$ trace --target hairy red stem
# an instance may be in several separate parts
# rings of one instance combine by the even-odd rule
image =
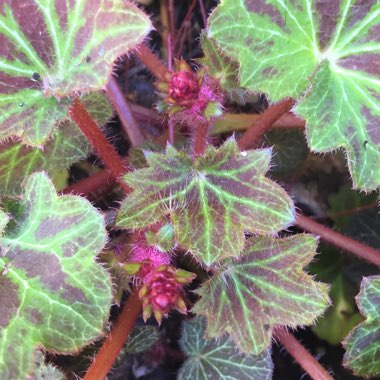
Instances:
[[[293,335],[284,328],[280,327],[276,327],[274,337],[279,341],[288,352],[298,363],[310,376],[314,380],[334,380],[329,374],[318,362]]]
[[[209,125],[202,123],[197,123],[195,129],[194,133],[193,150],[193,154],[194,158],[200,156],[201,156],[205,153],[207,145],[208,129]]]
[[[77,97],[69,110],[69,115],[78,126],[99,155],[114,177],[118,179],[126,172],[126,168],[113,146],[109,142],[84,106]],[[126,192],[130,192],[128,186],[121,180],[118,181]]]
[[[169,135],[169,140],[170,144],[174,145],[175,141],[175,124],[173,119],[169,119],[168,123]]]
[[[131,293],[127,300],[117,321],[109,335],[96,355],[83,380],[104,380],[107,374],[111,368],[128,337],[135,324],[137,319],[141,313],[142,307],[141,302],[139,298],[137,289],[134,289]]]
[[[312,216],[311,219],[316,220],[330,218],[334,218],[344,216],[352,215],[352,214],[367,210],[373,209],[379,206],[378,205],[378,204],[379,203],[375,202],[373,203],[357,207],[351,209],[347,209],[342,211],[336,212],[328,212],[327,215],[317,216]]]
[[[165,76],[168,72],[167,68],[161,62],[152,52],[145,44],[141,44],[136,47],[135,51],[136,55],[139,59],[155,76],[158,79],[164,80]]]
[[[294,99],[287,98],[269,107],[266,111],[259,115],[257,119],[253,125],[247,129],[245,133],[239,138],[238,143],[239,148],[242,150],[248,149],[254,145],[258,138],[262,136],[267,130],[271,128],[276,121],[284,114],[290,111],[294,104]]]
[[[309,232],[320,236],[323,240],[332,244],[337,247],[354,254],[359,257],[380,267],[380,251],[361,243],[335,231],[330,228],[320,224],[309,218],[303,215],[298,214],[296,218],[296,222],[297,226],[304,230]]]
[[[106,86],[107,95],[116,110],[118,114],[123,127],[127,134],[130,141],[133,146],[138,146],[142,144],[145,140],[145,138],[135,119],[130,106],[128,102],[120,88],[115,78],[111,76]]]
[[[130,106],[133,113],[138,121],[147,123],[148,124],[153,124],[161,126],[164,122],[164,116],[152,110],[136,104],[131,103]]]
[[[102,194],[115,184],[115,179],[110,170],[106,169],[103,169],[98,172],[86,178],[82,179],[67,187],[60,192],[63,194],[70,194],[85,195],[87,196],[93,193],[99,194],[98,193]]]

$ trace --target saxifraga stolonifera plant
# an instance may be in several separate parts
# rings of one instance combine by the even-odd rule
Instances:
[[[133,3],[119,0],[27,1],[4,0],[0,5],[0,264],[2,271],[0,278],[0,379],[65,378],[56,367],[46,364],[40,350],[71,355],[108,334],[83,379],[104,379],[121,349],[128,355],[149,350],[159,337],[153,326],[132,328],[140,314],[146,323],[152,315],[160,325],[175,310],[184,315],[180,346],[186,357],[178,373],[178,379],[272,379],[271,343],[279,340],[313,379],[332,378],[287,330],[314,324],[330,306],[329,285],[317,280],[305,269],[317,254],[318,238],[313,234],[289,232],[292,224],[321,236],[334,244],[380,266],[380,253],[296,214],[292,198],[268,173],[273,165],[273,148],[254,144],[282,115],[291,112],[304,120],[306,140],[311,151],[323,153],[343,148],[354,188],[367,192],[379,190],[380,178],[380,3],[376,0],[359,1],[349,0],[297,0],[289,3],[279,0],[222,0],[213,11],[200,38],[203,55],[196,70],[181,58],[168,70],[143,43],[153,27],[147,14]],[[116,59],[132,52],[156,75],[157,111],[161,113],[169,129],[166,145],[147,143],[112,73]],[[362,317],[352,322],[352,330],[344,340],[344,364],[361,377],[380,376],[380,275],[364,277],[356,301]],[[226,104],[243,101],[251,94],[265,94],[270,105],[240,137],[219,133],[239,129],[232,124],[226,129]],[[133,146],[126,163],[106,138],[101,127],[111,118],[115,107]],[[73,164],[85,158],[94,151],[107,168],[69,187],[64,173]],[[104,219],[111,209],[100,211],[85,198],[97,189],[113,185],[122,200],[115,217]],[[106,333],[112,303],[125,305],[114,328]],[[220,134],[219,143],[209,137]]]

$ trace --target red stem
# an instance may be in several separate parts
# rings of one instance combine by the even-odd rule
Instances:
[[[334,380],[329,374],[318,362],[292,334],[286,331],[286,329],[281,327],[277,327],[275,331],[274,337],[279,341],[288,352],[299,364],[310,376],[314,380]]]
[[[202,16],[203,22],[203,28],[206,28],[207,26],[207,14],[205,8],[205,6],[203,0],[199,0],[199,4]]]
[[[328,212],[327,215],[321,216],[316,216],[310,217],[314,220],[330,218],[334,218],[338,217],[351,215],[358,212],[375,208],[378,206],[378,203],[373,203],[357,207],[351,209],[347,209],[342,211],[336,212]]]
[[[164,123],[164,116],[150,109],[141,106],[136,104],[131,103],[130,106],[133,113],[138,121],[147,123],[148,124],[152,124],[160,126]]]
[[[115,179],[110,170],[106,169],[102,169],[102,170],[69,186],[62,190],[61,194],[70,194],[85,195],[87,196],[93,193],[103,193],[115,184]]]
[[[133,146],[138,146],[142,144],[146,140],[142,132],[135,119],[130,106],[128,102],[120,88],[117,82],[113,76],[111,76],[106,86],[107,95],[117,112],[121,121],[123,127],[127,134],[130,141]]]
[[[137,46],[135,51],[136,55],[143,64],[155,75],[157,79],[164,80],[166,75],[168,72],[167,68],[161,62],[144,43]]]
[[[127,300],[117,321],[109,335],[96,355],[83,380],[104,380],[107,374],[111,368],[124,344],[125,343],[141,312],[142,308],[137,289],[134,289]]]
[[[207,145],[208,130],[209,126],[206,124],[202,123],[198,123],[195,128],[194,135],[193,150],[193,154],[194,158],[200,156],[201,156],[205,153]]]
[[[337,247],[349,252],[380,267],[380,251],[361,243],[346,236],[337,232],[333,231],[332,229],[320,224],[309,218],[298,213],[296,220],[296,224],[302,229],[309,232],[320,236],[324,240],[332,244]]]
[[[84,106],[77,97],[69,109],[69,115],[78,126],[91,144],[97,152],[104,163],[109,169],[114,177],[118,179],[126,172],[126,168],[113,146],[109,142],[104,135]],[[118,180],[120,184],[126,192],[129,192],[129,188],[122,180]]]
[[[168,122],[169,134],[169,140],[170,144],[174,145],[175,141],[175,123],[173,119],[171,117]]]
[[[240,150],[244,150],[249,148],[253,146],[259,137],[261,137],[267,130],[271,128],[276,121],[285,113],[290,111],[294,104],[293,99],[287,98],[269,107],[265,112],[261,114],[253,125],[247,129],[245,133],[239,138],[238,143]]]

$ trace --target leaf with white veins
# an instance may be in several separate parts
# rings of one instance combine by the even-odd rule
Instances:
[[[306,120],[306,133],[310,148],[317,152],[329,152],[343,147],[345,151],[354,186],[366,190],[377,189],[380,185],[380,66],[380,4],[378,0],[357,1],[353,0],[297,0],[293,1],[273,0],[222,0],[209,19],[208,37],[214,39],[223,52],[240,63],[240,85],[250,90],[266,93],[272,102],[291,96],[299,101],[294,111]]]
[[[365,377],[371,377],[380,376],[380,276],[372,276],[363,278],[360,292],[356,298],[357,304],[361,312],[366,318],[366,320],[353,329],[351,333],[348,335],[343,343],[347,350],[344,357],[344,365],[350,367],[357,375]]]
[[[14,141],[10,140],[0,144],[0,194],[10,196],[20,194],[22,188],[20,178],[24,178],[36,171],[44,170],[50,174],[57,170],[69,168],[70,165],[86,157],[89,152],[91,147],[89,142],[77,126],[72,121],[66,120],[60,126],[60,128],[53,132],[52,137],[44,146],[43,149],[35,148],[25,145],[19,141]],[[93,92],[83,97],[82,101],[96,122],[101,126],[112,116],[112,110],[106,97],[100,92]]]
[[[165,154],[148,152],[146,156],[149,167],[137,170],[124,176],[126,183],[135,190],[123,202],[116,221],[117,226],[124,228],[142,228],[159,221],[164,221],[168,213],[174,226],[175,237],[179,245],[187,249],[207,267],[228,256],[239,257],[245,241],[244,229],[256,234],[273,234],[294,222],[294,206],[290,198],[280,186],[264,176],[270,166],[271,150],[267,149],[239,152],[235,139],[229,139],[220,148],[208,147],[204,156],[194,159],[183,151],[177,151],[173,146],[168,146]]]
[[[268,380],[272,379],[273,365],[271,357],[271,353],[269,349],[257,356],[244,354],[240,352],[232,340],[228,337],[223,337],[219,339],[208,339],[205,337],[206,333],[206,322],[205,318],[199,316],[184,322],[180,344],[187,357],[180,370],[178,376],[178,380],[208,380],[212,379],[225,380],[245,379],[256,380]]]
[[[152,28],[149,18],[132,3],[120,0],[79,0],[73,1],[27,0],[20,2],[6,0],[1,2],[0,11],[0,141],[12,137],[21,137],[24,143],[35,146],[43,145],[58,123],[67,117],[67,109],[70,103],[70,96],[102,89],[111,73],[114,61],[121,55],[127,53],[143,40]]]
[[[273,327],[278,325],[293,327],[312,324],[316,317],[322,314],[328,305],[328,285],[313,281],[312,276],[306,274],[303,269],[315,255],[317,242],[313,235],[299,234],[290,237],[278,239],[270,237],[253,237],[248,240],[241,257],[237,260],[227,260],[222,264],[222,268],[196,291],[202,297],[194,306],[192,311],[197,314],[206,315],[208,322],[207,332],[210,337],[218,337],[227,333],[241,350],[247,353],[258,354],[270,345]]]
[[[22,201],[22,214],[0,239],[0,248],[7,253],[0,258],[0,267],[2,271],[0,278],[0,379],[24,380],[26,376],[33,368],[35,350],[40,347],[48,351],[64,353],[73,353],[100,336],[108,317],[112,299],[111,282],[109,274],[95,261],[95,257],[102,249],[106,243],[107,235],[103,218],[93,206],[85,199],[77,196],[57,196],[55,189],[45,173],[36,173],[29,177],[25,185],[24,197]],[[0,225],[5,220],[0,213]]]

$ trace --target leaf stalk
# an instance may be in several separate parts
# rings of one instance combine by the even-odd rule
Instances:
[[[314,380],[334,380],[329,374],[301,343],[292,334],[282,327],[277,327],[275,331],[275,337],[283,346],[288,352],[298,363],[310,376]]]
[[[104,380],[107,374],[115,361],[135,324],[138,317],[140,316],[142,308],[141,302],[138,295],[138,289],[134,289],[127,300],[117,321],[114,327],[104,342],[102,346],[96,355],[83,380]]]
[[[136,55],[141,62],[154,74],[157,79],[164,80],[168,71],[161,61],[152,52],[145,44],[141,44],[136,47],[135,51]]]
[[[79,99],[76,98],[69,110],[69,114],[72,119],[78,126],[99,155],[102,160],[112,173],[115,178],[119,179],[127,170],[115,149],[106,138],[103,133]],[[130,188],[121,180],[119,182],[123,189],[128,193]]]
[[[342,234],[335,231],[330,228],[318,223],[307,217],[299,213],[296,218],[296,222],[297,226],[304,230],[314,234],[318,235],[325,241],[337,247],[356,255],[356,256],[380,267],[380,251],[373,248],[348,237]]]
[[[269,107],[266,111],[259,115],[254,124],[246,130],[246,131],[238,140],[238,145],[241,150],[245,150],[251,148],[264,133],[271,128],[275,122],[279,120],[281,116],[288,112],[293,108],[294,104],[294,100],[290,98],[287,98]]]

